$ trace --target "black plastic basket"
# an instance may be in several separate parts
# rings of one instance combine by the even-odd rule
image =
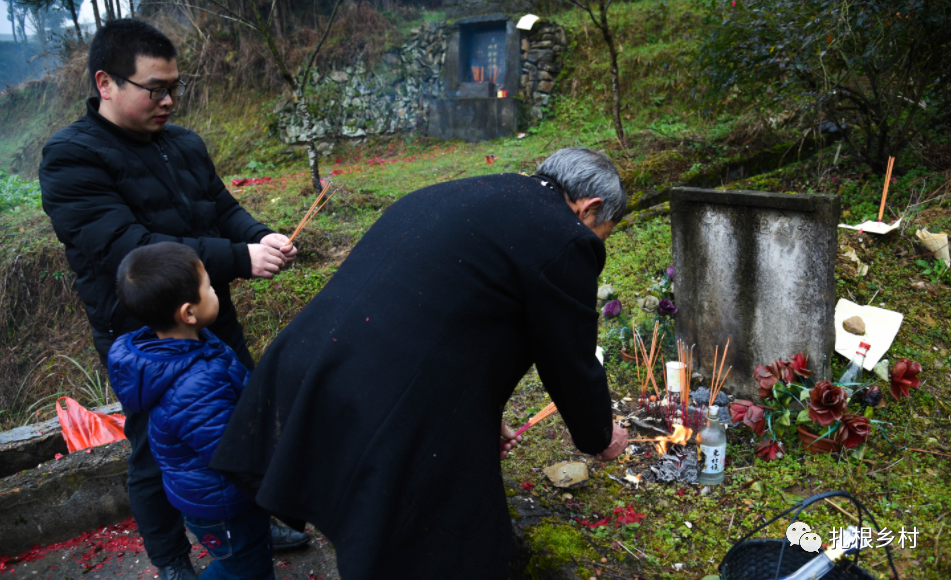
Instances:
[[[877,530],[878,525],[870,512],[855,498],[845,491],[833,491],[818,494],[806,499],[783,512],[748,534],[732,547],[720,563],[719,570],[721,580],[778,580],[796,571],[816,556],[816,552],[807,552],[798,546],[791,546],[786,539],[749,539],[755,534],[764,529],[777,520],[796,510],[789,523],[797,521],[800,513],[811,504],[832,497],[845,497],[855,505],[859,520],[858,526],[861,530],[863,514],[867,515]],[[870,574],[859,566],[860,548],[850,560],[838,564],[823,580],[879,580],[876,576]],[[900,580],[892,559],[890,548],[885,546],[888,560],[891,567],[894,580]]]

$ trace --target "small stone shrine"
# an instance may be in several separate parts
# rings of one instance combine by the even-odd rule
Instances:
[[[676,335],[688,345],[695,345],[695,372],[702,373],[708,385],[716,345],[721,353],[727,339],[731,340],[725,367],[733,366],[725,388],[740,397],[753,397],[758,387],[751,375],[757,364],[766,365],[801,351],[809,356],[809,367],[821,380],[825,356],[831,359],[834,349],[835,266],[840,205],[837,196],[673,188],[670,197],[675,277]]]
[[[520,76],[521,36],[514,22],[501,13],[460,19],[450,34],[444,67],[446,98],[432,101],[429,110],[429,136],[439,139],[459,139],[471,142],[493,139],[516,133],[517,106],[514,98],[519,89]]]

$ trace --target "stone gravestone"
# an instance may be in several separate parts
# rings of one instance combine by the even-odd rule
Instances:
[[[694,369],[705,376],[704,384],[709,384],[715,348],[719,344],[721,354],[728,337],[731,342],[724,368],[733,367],[724,389],[746,399],[757,394],[757,385],[751,376],[757,364],[766,365],[801,351],[809,356],[809,368],[822,378],[824,356],[831,359],[834,349],[835,266],[840,205],[837,196],[673,188],[670,197],[675,276],[676,336],[689,346],[695,344]]]

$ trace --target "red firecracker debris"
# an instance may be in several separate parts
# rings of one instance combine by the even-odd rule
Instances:
[[[232,187],[242,187],[250,185],[257,185],[268,182],[272,181],[272,177],[263,177],[259,178],[241,178],[232,180]]]
[[[521,484],[523,488],[527,491],[532,491],[534,488],[534,483],[530,481],[523,481]]]

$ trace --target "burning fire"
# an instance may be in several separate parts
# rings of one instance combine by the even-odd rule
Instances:
[[[662,455],[666,453],[670,446],[677,444],[682,445],[686,444],[693,432],[692,430],[682,425],[676,425],[673,435],[667,436],[662,436],[655,438],[654,443],[658,454]]]

